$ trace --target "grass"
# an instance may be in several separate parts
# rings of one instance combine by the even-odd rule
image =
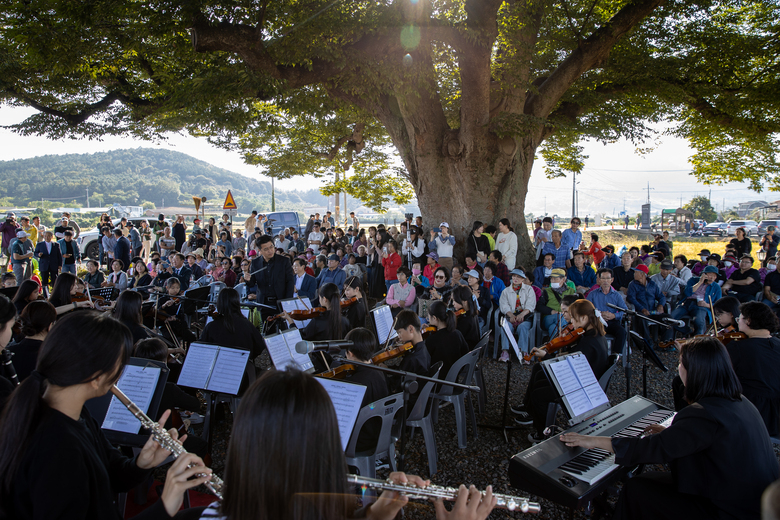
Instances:
[[[672,250],[674,255],[684,254],[688,260],[698,258],[698,253],[704,248],[709,249],[713,253],[724,254],[726,244],[731,240],[731,237],[709,237],[693,238],[681,235],[677,237],[673,236],[669,237],[673,246]],[[627,248],[634,246],[640,247],[643,245],[652,243],[651,235],[630,231],[626,232],[622,231],[603,231],[595,231],[599,236],[599,243],[603,246],[610,244],[614,245],[616,253],[624,244]],[[756,240],[754,240],[753,249],[756,250],[758,245]],[[583,236],[589,236],[589,233],[585,232]]]

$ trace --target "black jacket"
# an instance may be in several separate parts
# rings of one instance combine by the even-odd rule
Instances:
[[[34,251],[34,256],[39,260],[39,269],[41,272],[52,271],[56,272],[62,265],[63,259],[59,243],[52,241],[51,243],[51,254],[47,250],[46,242],[41,242],[37,244]]]
[[[742,385],[744,394],[759,411],[771,436],[777,436],[780,432],[780,340],[773,337],[768,338],[749,338],[738,341],[732,341],[727,346],[734,370]]]
[[[279,300],[292,298],[294,293],[295,283],[295,276],[292,269],[292,265],[287,258],[280,255],[275,255],[270,262],[267,262],[262,255],[252,261],[250,269],[250,272],[254,273],[247,284],[249,288],[254,287],[258,287],[258,303],[265,303],[272,302],[272,304]],[[263,268],[267,268],[262,271],[255,272]]]

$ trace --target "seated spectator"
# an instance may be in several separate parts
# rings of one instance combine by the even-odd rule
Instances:
[[[604,258],[599,265],[600,268],[606,268],[614,270],[621,265],[621,261],[619,257],[615,254],[615,249],[614,245],[606,245],[603,250],[605,254]]]
[[[624,302],[622,295],[612,287],[613,277],[612,271],[608,269],[602,268],[597,273],[598,288],[590,292],[586,299],[591,302],[599,313],[600,317],[606,322],[606,334],[613,336],[614,340],[611,347],[612,353],[621,353],[625,344],[626,336],[625,328],[621,322],[624,313],[608,305],[613,305],[619,308],[623,308]]]
[[[475,308],[475,313],[479,319],[480,328],[486,321],[488,313],[492,305],[490,294],[488,289],[483,286],[483,280],[482,273],[476,270],[469,270],[464,276],[468,283],[467,287],[471,292],[473,303],[472,307]],[[453,294],[459,288],[453,286]]]
[[[739,270],[740,266],[736,256],[732,254],[725,254],[722,260],[723,266],[722,272],[727,281],[735,271]]]
[[[542,326],[550,338],[555,338],[567,323],[565,319],[559,320],[561,317],[561,300],[563,296],[576,294],[575,287],[567,285],[566,272],[563,268],[557,268],[552,271],[550,279],[550,286],[546,288],[542,291],[542,295],[538,302],[537,309],[542,316]]]
[[[568,269],[567,278],[574,283],[577,291],[582,294],[586,294],[596,283],[596,275],[592,268],[588,267],[585,263],[585,256],[583,252],[578,251],[573,254],[573,261],[574,265]]]
[[[674,257],[674,268],[673,274],[679,278],[686,285],[688,281],[693,275],[691,269],[687,266],[688,260],[684,255],[678,255]]]
[[[590,247],[584,251],[584,255],[592,257],[594,265],[599,266],[606,256],[605,250],[603,249],[598,241],[599,239],[598,235],[592,232],[590,236],[591,240]]]
[[[362,281],[363,277],[363,272],[360,267],[357,263],[357,256],[353,253],[349,253],[346,258],[346,265],[343,266],[346,278],[352,277],[354,276]]]
[[[493,250],[489,256],[489,261],[494,263],[496,267],[493,274],[504,282],[504,285],[507,286],[510,282],[509,268],[504,261],[502,253],[498,250]]]
[[[773,309],[777,309],[780,305],[778,302],[778,297],[780,297],[780,273],[775,269],[769,269],[769,265],[775,265],[769,263],[767,267],[768,271],[763,286],[763,291],[764,303]]]
[[[745,255],[740,259],[739,270],[733,272],[722,288],[723,292],[737,297],[741,302],[754,301],[758,293],[763,289],[760,280],[760,275],[757,270],[753,268],[754,259],[750,255]]]
[[[339,266],[340,260],[337,254],[331,254],[328,258],[328,263],[327,268],[322,270],[318,276],[318,287],[322,287],[325,283],[333,283],[337,285],[339,292],[343,291],[343,286],[346,279],[346,273]]]
[[[444,266],[437,268],[434,274],[434,282],[432,286],[424,290],[422,298],[427,299],[435,299],[447,302],[453,287],[449,282],[449,272]]]
[[[668,259],[663,261],[659,264],[660,268],[660,272],[657,274],[650,277],[659,287],[669,303],[673,304],[677,302],[681,291],[685,286],[682,281],[673,274],[674,265]]]
[[[529,340],[529,334],[533,324],[533,317],[537,302],[535,294],[527,280],[525,273],[520,269],[514,269],[511,273],[511,284],[501,292],[499,308],[501,312],[509,322],[510,328],[517,339],[518,348],[521,352],[528,353],[530,345]],[[504,348],[501,354],[500,361],[509,361],[509,342],[505,340],[502,344]]]
[[[428,279],[429,284],[433,284],[433,277],[436,270],[440,265],[438,262],[438,253],[432,252],[427,254],[425,259],[426,263],[422,275]],[[423,259],[417,259],[417,261],[421,263]],[[413,258],[413,262],[416,260]]]
[[[700,277],[692,277],[686,285],[683,299],[671,315],[672,319],[679,320],[684,317],[689,316],[694,335],[700,335],[704,333],[712,316],[712,310],[709,302],[716,303],[722,296],[721,289],[717,282],[717,269],[713,266],[706,266]],[[691,334],[691,327],[674,327],[674,329],[686,336]],[[669,330],[666,335],[667,339],[671,339],[674,330]]]
[[[646,265],[641,264],[634,268],[634,279],[629,285],[627,297],[627,302],[634,306],[634,310],[639,314],[646,316],[656,315],[656,320],[666,317],[664,307],[666,303],[666,298],[661,292],[660,288],[648,277],[648,269]],[[648,344],[652,343],[648,339],[652,337],[649,330],[649,326],[647,321],[638,317],[632,321],[635,329]]]
[[[657,251],[652,253],[649,257],[650,262],[648,265],[648,272],[649,276],[654,276],[660,272],[660,263],[665,260],[665,255],[663,251]]]
[[[489,260],[484,267],[482,286],[487,289],[494,304],[498,306],[500,297],[506,287],[501,279],[495,276],[494,273],[496,269],[496,265]]]
[[[761,279],[762,285],[764,284],[766,277],[768,273],[776,271],[776,266],[777,268],[776,261],[777,263],[776,257],[770,257],[765,260],[765,266],[758,269]]]
[[[452,271],[451,284],[452,286],[463,285],[468,285],[468,283],[463,277],[463,268],[459,266],[453,266]]]
[[[414,287],[408,281],[411,275],[410,270],[403,266],[398,268],[397,273],[398,283],[394,284],[389,287],[386,299],[386,303],[390,306],[394,318],[400,311],[411,307],[415,300],[416,294]]]
[[[625,252],[621,257],[621,265],[617,269],[613,270],[613,278],[612,287],[619,291],[625,296],[627,295],[629,285],[634,279],[634,275],[632,265],[634,259],[630,253],[631,252]]]
[[[546,253],[543,257],[543,264],[535,268],[533,272],[534,284],[537,288],[543,289],[549,286],[550,282],[550,278],[555,260],[555,255],[552,253]]]
[[[425,288],[430,287],[430,283],[427,277],[423,276],[420,262],[413,262],[411,272],[411,277],[409,280],[412,285],[415,289],[418,296],[422,295]],[[456,268],[453,268],[453,273],[455,272]],[[457,268],[459,273],[460,273],[459,268]]]

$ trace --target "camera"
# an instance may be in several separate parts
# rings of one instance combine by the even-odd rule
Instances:
[[[405,213],[405,220],[410,221],[412,221],[414,216],[413,213]]]

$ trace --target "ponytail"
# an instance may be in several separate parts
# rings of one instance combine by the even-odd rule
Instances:
[[[457,322],[453,311],[448,309],[446,305],[441,300],[436,300],[429,306],[428,311],[429,316],[433,316],[437,318],[437,320],[446,324],[446,330],[452,332],[456,330],[457,326]]]
[[[105,374],[119,377],[132,347],[132,335],[126,326],[110,316],[90,311],[67,314],[58,320],[42,344],[38,357],[36,368],[12,394],[0,419],[0,490],[1,502],[8,503],[11,486],[27,449],[27,445],[39,422],[45,406],[42,397],[47,384],[66,387],[89,382]],[[4,314],[2,309],[4,301],[0,300],[0,318]]]
[[[340,309],[340,295],[337,284],[331,283],[325,283],[320,287],[319,296],[327,299],[330,305],[329,320],[329,327],[331,335],[329,339],[338,340],[343,339],[342,320]]]

